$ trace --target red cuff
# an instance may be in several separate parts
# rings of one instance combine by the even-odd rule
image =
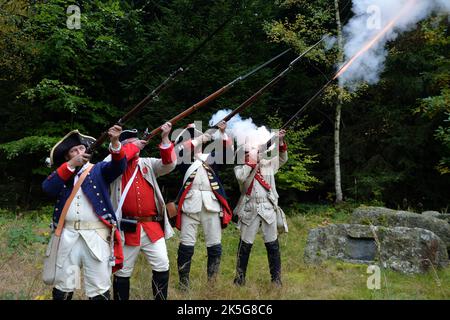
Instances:
[[[132,159],[136,156],[136,154],[140,152],[140,150],[137,146],[132,143],[129,143],[124,146],[122,146],[122,149],[128,161]]]
[[[194,144],[193,146],[192,140],[187,140],[189,141],[185,141],[183,144],[183,146],[184,150],[189,151],[189,150],[193,150],[194,148]]]
[[[227,139],[224,139],[223,142],[224,147],[228,148],[229,147],[233,144],[233,140],[231,138],[227,137]]]
[[[123,159],[126,155],[124,150],[123,147],[121,147],[120,152],[117,153],[111,152],[112,160],[115,161],[119,161]]]
[[[175,160],[176,162],[176,155],[174,149],[174,145],[175,144],[171,143],[170,147],[166,148],[162,148],[162,144],[159,145],[160,150],[160,154],[162,161],[163,165],[167,165],[173,163]]]
[[[246,162],[245,165],[247,165],[254,169],[256,166],[257,165],[249,162]]]
[[[279,146],[279,152],[286,152],[287,150],[287,144],[285,141],[284,144]]]
[[[65,162],[56,170],[59,177],[65,181],[69,180],[75,173],[75,171],[72,172],[68,167],[68,163],[66,162]]]

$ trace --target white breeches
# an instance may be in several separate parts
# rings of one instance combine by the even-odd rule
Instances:
[[[103,257],[105,257],[102,261],[97,258],[88,247],[84,239],[80,236],[76,241],[67,257],[64,261],[61,267],[56,266],[55,288],[64,292],[72,292],[76,289],[80,289],[81,279],[81,267],[83,267],[84,273],[84,278],[85,292],[88,297],[93,297],[104,293],[111,288],[111,267],[109,264],[109,244],[103,240],[99,240],[99,246],[103,252]]]
[[[201,211],[197,213],[192,214],[182,213],[181,226],[180,242],[184,245],[190,246],[194,246],[196,242],[196,238],[198,225],[202,225],[203,230],[206,244],[207,248],[221,243],[221,220],[220,216],[218,212],[210,212],[206,210],[204,206],[203,206]]]
[[[258,233],[260,226],[263,233],[264,243],[275,241],[278,235],[276,220],[269,224],[263,219],[259,215],[255,215],[254,219],[247,225],[242,223],[238,224],[241,232],[241,239],[245,242],[251,244],[253,243],[256,237],[257,231]]]
[[[164,237],[160,239],[153,243],[150,240],[143,229],[141,229],[141,246],[130,246],[124,245],[123,252],[124,250],[124,261],[123,268],[117,271],[115,275],[119,277],[131,277],[134,267],[135,263],[140,251],[142,251],[144,254],[153,271],[162,272],[169,270],[169,260],[168,256],[167,249]]]

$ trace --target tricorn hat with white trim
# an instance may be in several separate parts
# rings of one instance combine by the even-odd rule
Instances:
[[[94,143],[96,139],[90,136],[85,135],[81,134],[78,130],[73,130],[63,137],[59,142],[55,144],[50,153],[50,166],[59,166],[66,161],[65,158],[66,153],[74,146],[83,145],[87,147],[87,148]]]
[[[119,141],[122,142],[125,140],[132,138],[138,138],[138,133],[139,133],[137,129],[131,129],[127,130],[123,130],[120,135],[119,137]]]

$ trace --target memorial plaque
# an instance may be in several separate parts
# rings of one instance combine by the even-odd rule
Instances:
[[[374,238],[361,238],[347,237],[347,241],[346,250],[347,259],[367,261],[371,261],[375,260],[377,247]]]

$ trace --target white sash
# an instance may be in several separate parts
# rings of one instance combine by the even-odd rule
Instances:
[[[205,162],[209,155],[210,154],[201,154],[195,162],[189,167],[184,176],[183,182],[183,186],[184,186],[187,180],[193,172],[194,172]]]
[[[118,207],[117,208],[115,213],[118,224],[120,227],[120,222],[122,218],[122,213],[121,209],[122,207],[127,194],[131,186],[139,168],[139,165],[137,165],[135,170],[132,176],[128,182],[121,196]]]

